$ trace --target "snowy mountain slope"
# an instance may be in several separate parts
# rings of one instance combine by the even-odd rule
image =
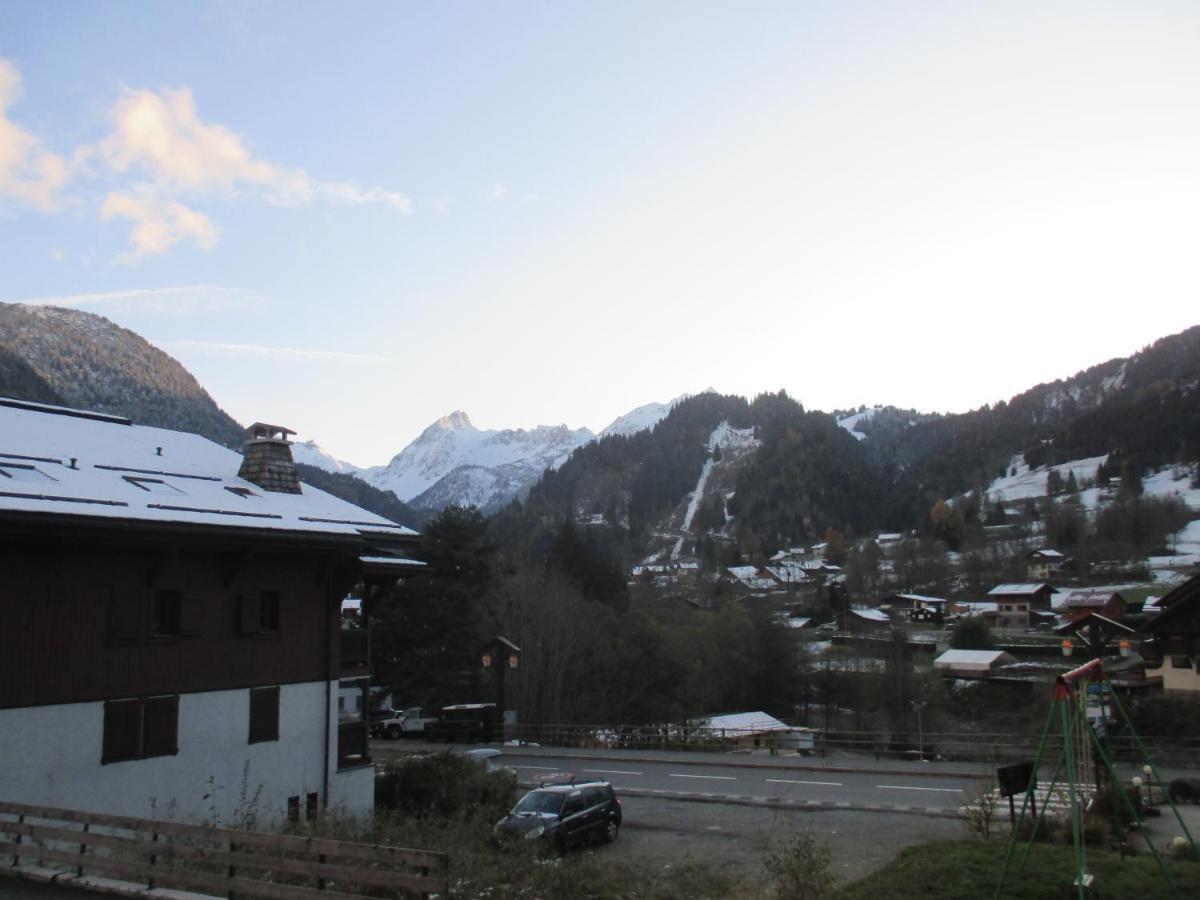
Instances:
[[[325,471],[337,474],[348,474],[357,475],[362,471],[361,467],[336,458],[312,440],[302,442],[295,442],[292,446],[293,457],[296,462],[316,467]]]
[[[401,500],[409,501],[428,492],[443,479],[461,468],[467,469],[442,489],[431,494],[423,506],[434,510],[457,502],[483,506],[501,505],[526,489],[548,468],[579,446],[593,438],[593,434],[587,427],[573,430],[564,426],[541,426],[531,429],[479,430],[464,412],[457,411],[436,421],[386,465],[363,470],[359,475],[375,487],[394,492]],[[491,476],[479,470],[495,470]]]
[[[676,405],[693,395],[683,394],[666,403],[650,403],[639,407],[619,417],[597,434],[597,440],[614,435],[629,436],[653,427],[670,413]]]

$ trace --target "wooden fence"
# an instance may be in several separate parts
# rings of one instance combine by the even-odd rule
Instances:
[[[32,864],[56,867],[71,875],[95,875],[134,882],[149,888],[172,888],[228,897],[262,897],[280,900],[446,895],[448,884],[449,857],[443,853],[312,837],[244,831],[20,804],[0,801],[0,869]]]

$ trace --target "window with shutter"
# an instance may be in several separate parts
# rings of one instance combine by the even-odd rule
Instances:
[[[154,592],[152,618],[152,626],[151,633],[157,637],[172,637],[179,636],[182,632],[182,607],[183,603],[181,591],[176,590],[158,590]]]
[[[259,602],[259,633],[278,634],[280,630],[281,600],[279,591],[274,591],[265,590],[260,593]]]
[[[143,719],[143,737],[142,756],[146,757],[177,754],[178,750],[178,695],[150,697],[144,700]]]
[[[250,696],[249,743],[275,741],[279,740],[280,687],[251,688]]]
[[[105,702],[102,756],[102,764],[178,753],[178,695],[162,696],[111,701]]]
[[[141,739],[141,701],[136,699],[105,702],[104,708],[104,719],[102,757],[101,762],[105,764],[139,758]]]

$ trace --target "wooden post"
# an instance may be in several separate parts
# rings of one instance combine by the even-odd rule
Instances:
[[[79,849],[80,856],[83,857],[86,853],[87,845],[86,841],[81,841]],[[84,873],[84,867],[82,861],[77,868],[77,876],[82,877]],[[90,823],[85,822],[82,829],[82,833],[87,834],[90,828]]]
[[[152,867],[157,864],[157,853],[150,853],[149,864]],[[152,891],[155,887],[155,882],[153,876],[148,878],[148,889]],[[159,839],[159,835],[157,831],[152,832],[151,844],[156,844]]]
[[[236,874],[236,866],[231,863],[228,868],[227,873],[227,878],[232,881]],[[237,852],[237,845],[233,840],[229,840],[229,852],[231,856]],[[232,885],[230,885],[227,892],[227,900],[235,900],[235,894]]]
[[[19,866],[20,862],[20,854],[14,853],[12,866],[15,867]],[[25,816],[23,813],[18,815],[18,819],[17,820],[18,824],[23,824],[25,820]],[[22,837],[19,833],[14,840],[14,846],[20,845]]]

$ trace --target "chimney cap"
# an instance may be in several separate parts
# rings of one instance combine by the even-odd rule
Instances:
[[[287,441],[289,436],[297,434],[296,432],[283,426],[275,425],[260,422],[256,422],[246,429],[248,440],[276,440]]]

